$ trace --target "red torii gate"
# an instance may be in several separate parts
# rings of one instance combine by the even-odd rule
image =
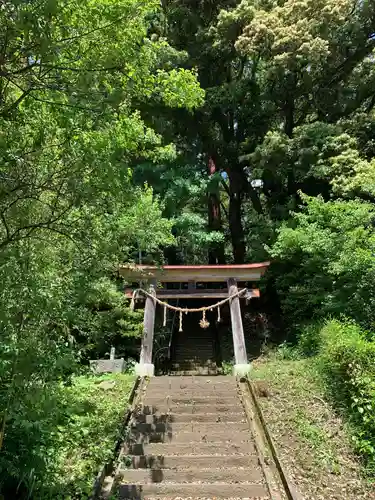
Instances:
[[[238,291],[237,282],[255,282],[260,280],[270,263],[264,262],[260,263],[237,265],[209,265],[177,266],[169,265],[162,267],[138,265],[134,266],[120,266],[119,271],[120,275],[130,282],[142,282],[147,294],[145,301],[144,326],[140,361],[136,366],[136,373],[141,376],[154,376],[154,366],[152,362],[152,357],[156,302],[155,297],[161,300],[170,299],[222,299],[229,298],[235,358],[234,375],[242,375],[248,372],[250,368],[247,357]],[[227,289],[196,289],[196,283],[221,283],[227,283]],[[243,290],[241,296],[248,299],[261,296],[259,290],[252,288]],[[162,287],[167,283],[188,283],[188,288],[181,290],[170,290]],[[133,298],[134,289],[127,289],[125,293],[127,298]],[[161,282],[162,288],[155,287],[157,282]]]

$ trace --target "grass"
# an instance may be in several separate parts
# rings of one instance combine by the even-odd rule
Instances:
[[[53,499],[64,500],[85,499],[90,497],[95,478],[101,466],[111,458],[116,441],[120,437],[121,423],[127,408],[129,394],[134,382],[134,376],[126,374],[112,374],[100,376],[82,376],[74,378],[72,386],[63,388],[61,406],[65,413],[65,417],[56,431],[56,448],[49,451],[50,457],[50,473],[47,481],[36,495],[39,500]]]
[[[278,352],[261,358],[253,363],[252,378],[267,385],[270,396],[260,400],[268,425],[276,443],[280,455],[289,475],[304,498],[356,499],[375,498],[372,491],[361,474],[361,466],[352,452],[349,427],[345,426],[325,397],[324,381],[314,358],[304,359],[287,359]]]

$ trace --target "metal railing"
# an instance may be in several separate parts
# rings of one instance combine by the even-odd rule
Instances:
[[[169,333],[169,336],[168,345],[160,347],[160,348],[155,351],[154,356],[154,362],[156,368],[157,366],[157,362],[159,356],[161,358],[160,354],[167,349],[166,360],[169,363],[171,359],[171,350],[173,338],[174,328],[176,319],[177,311],[173,311],[173,315]],[[179,299],[177,299],[177,307],[179,304]],[[180,290],[181,288],[181,283],[180,285]]]

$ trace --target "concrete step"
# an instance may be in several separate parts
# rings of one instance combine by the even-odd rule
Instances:
[[[195,413],[238,413],[243,414],[242,404],[238,401],[230,399],[229,404],[213,404],[205,403],[181,404],[172,402],[165,399],[159,405],[150,405],[145,403],[142,407],[139,408],[139,415],[161,415],[168,412],[173,414],[186,413],[184,414]]]
[[[184,389],[179,391],[159,392],[154,391],[151,396],[146,396],[143,404],[146,405],[157,403],[168,402],[168,403],[173,402],[180,404],[216,404],[216,402],[224,401],[225,402],[220,404],[240,404],[241,400],[240,395],[234,391],[221,391],[217,390],[205,391],[197,391]]]
[[[197,353],[189,355],[185,354],[177,357],[173,357],[171,361],[172,365],[176,363],[182,363],[186,364],[191,363],[196,363],[207,364],[216,365],[216,363],[215,356],[200,356]]]
[[[189,362],[185,362],[183,359],[174,363],[170,367],[170,371],[179,372],[179,374],[188,375],[193,376],[195,371],[197,375],[216,375],[218,368],[216,364],[212,363],[208,364],[206,361],[202,362],[197,361]]]
[[[234,393],[231,395],[222,396],[218,395],[208,395],[204,397],[195,394],[189,395],[175,395],[167,396],[169,395],[146,397],[144,402],[144,406],[159,408],[165,406],[165,405],[173,407],[185,405],[208,405],[210,406],[215,405],[226,406],[241,405],[240,399],[237,394]]]
[[[214,347],[214,342],[212,338],[204,337],[194,337],[196,338],[186,339],[184,342],[176,343],[174,350],[182,349],[186,348],[195,349],[198,347],[204,346],[209,347]]]
[[[199,441],[201,442],[189,443],[145,443],[131,444],[126,448],[125,453],[129,455],[152,455],[156,456],[161,455],[170,456],[179,455],[210,455],[214,456],[229,455],[234,456],[243,454],[248,455],[255,454],[256,452],[253,441],[242,441],[235,443],[216,442],[210,443]]]
[[[173,354],[180,353],[188,352],[193,354],[194,355],[199,355],[201,351],[208,352],[215,352],[216,349],[214,347],[211,343],[203,342],[198,342],[194,345],[184,345],[178,346],[173,350]]]
[[[158,376],[154,377],[150,380],[150,384],[158,383],[160,382],[161,383],[169,379],[168,375],[163,375],[165,376]],[[235,380],[235,377],[231,376],[225,376],[222,375],[215,377],[214,381],[226,383],[230,380]],[[190,377],[181,377],[184,382],[192,382],[193,384],[194,380]]]
[[[188,413],[177,413],[171,412],[169,413],[160,413],[150,415],[144,414],[136,415],[133,420],[133,422],[138,423],[155,424],[163,422],[176,423],[203,422],[213,422],[242,423],[246,422],[246,417],[244,412],[240,413],[226,413],[218,414],[214,412],[210,413],[203,412],[201,413],[192,412]]]
[[[203,468],[193,467],[184,469],[180,468],[178,470],[172,469],[149,469],[145,468],[133,469],[120,469],[117,474],[121,481],[125,481],[130,484],[138,484],[142,485],[155,483],[168,482],[188,483],[195,482],[213,483],[218,482],[238,483],[245,482],[257,483],[262,481],[262,472],[260,466],[255,464],[254,467],[210,468]]]
[[[174,359],[170,365],[170,369],[175,370],[186,370],[184,371],[193,370],[199,368],[217,368],[217,364],[212,357],[202,358],[197,357],[193,359],[188,359],[184,357],[180,357]]]
[[[186,354],[186,353],[174,357],[171,361],[172,365],[176,364],[183,365],[194,364],[202,366],[206,366],[210,365],[212,366],[216,366],[216,362],[215,357],[212,353],[203,354]]]
[[[173,370],[168,373],[171,375],[180,376],[181,374],[185,375],[196,376],[212,376],[217,374],[219,370],[215,369],[206,369],[198,368],[200,369],[177,370],[173,371]]]
[[[171,389],[167,387],[154,388],[150,388],[146,393],[146,397],[150,396],[154,397],[168,393],[174,396],[179,396],[182,394],[192,394],[193,392],[197,393],[201,396],[205,396],[211,394],[220,394],[220,396],[230,395],[234,393],[237,394],[241,394],[235,385],[216,384],[212,383],[204,383],[198,386],[181,384],[183,387],[176,387]]]
[[[206,484],[192,483],[188,484],[178,483],[158,483],[160,484],[140,485],[124,484],[119,486],[118,495],[119,500],[131,499],[135,500],[144,499],[144,500],[156,498],[166,500],[172,500],[187,498],[193,499],[196,498],[207,499],[212,498],[219,499],[232,498],[252,500],[265,500],[270,498],[267,492],[266,487],[260,484],[234,484],[220,483]]]
[[[214,346],[212,342],[202,339],[198,342],[193,343],[189,343],[177,345],[173,351],[174,353],[179,352],[187,352],[185,351],[191,352],[194,354],[199,354],[199,350],[202,349],[205,351],[209,351],[207,350],[213,351],[215,346]]]
[[[178,349],[173,352],[173,356],[183,356],[187,358],[190,357],[194,358],[197,357],[201,357],[209,355],[211,356],[215,356],[215,352],[212,346],[211,346],[199,345],[201,346],[196,346],[193,348],[181,347],[183,348]]]
[[[258,468],[258,457],[255,455],[181,455],[177,456],[153,455],[130,456],[130,461],[129,468],[138,469],[140,468],[145,469],[186,469],[193,466],[196,468],[208,469],[214,464],[215,468],[253,467]]]
[[[180,404],[163,402],[166,404],[150,405],[145,404],[140,410],[140,415],[149,416],[153,415],[157,416],[165,414],[167,412],[174,414],[172,415],[187,414],[185,415],[196,413],[203,414],[201,413],[214,414],[224,414],[228,413],[233,415],[236,414],[243,414],[243,409],[241,403],[233,404],[232,399],[230,404],[224,405],[218,404]],[[235,399],[233,403],[236,403]]]
[[[205,387],[210,387],[231,388],[236,387],[236,379],[230,376],[226,377],[222,377],[220,374],[215,376],[202,378],[200,377],[188,377],[184,376],[176,377],[160,377],[152,379],[146,388],[153,389],[151,390],[169,388],[176,389],[188,387],[198,388]]]
[[[232,443],[236,444],[245,441],[249,441],[251,438],[249,431],[233,430],[228,429],[224,434],[222,430],[212,430],[207,433],[199,431],[188,431],[175,433],[171,431],[163,432],[151,432],[146,434],[133,431],[129,436],[130,443],[142,443],[146,444],[151,443],[193,443],[197,442],[216,443],[220,451],[222,443]],[[226,426],[228,428],[227,423]]]
[[[181,423],[169,422],[161,422],[159,423],[139,423],[135,424],[130,427],[131,432],[146,434],[151,433],[173,433],[173,435],[178,435],[179,433],[195,431],[201,433],[202,435],[222,432],[224,437],[228,431],[233,429],[237,432],[241,431],[245,432],[249,432],[249,426],[247,422],[230,425],[222,422],[185,422]]]
[[[217,364],[210,358],[204,359],[202,360],[197,358],[193,359],[178,358],[173,360],[170,366],[170,370],[186,370],[184,371],[192,370],[200,368],[217,368]]]
[[[233,392],[237,393],[237,388],[235,384],[228,384],[211,382],[210,379],[213,377],[202,377],[202,382],[193,384],[185,384],[180,382],[175,384],[166,385],[165,387],[161,386],[150,386],[148,390],[148,395],[153,396],[156,394],[158,395],[163,394],[180,395],[182,393],[187,392],[191,393],[192,392],[201,394],[206,395],[210,393],[216,394],[216,393],[220,392],[220,394],[232,394]],[[207,378],[208,382],[205,381]]]

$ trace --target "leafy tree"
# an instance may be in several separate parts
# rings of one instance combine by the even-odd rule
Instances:
[[[301,195],[305,202],[303,211],[295,214],[291,224],[285,224],[279,229],[277,241],[270,252],[274,258],[281,262],[280,273],[277,279],[277,284],[285,313],[291,323],[297,324],[320,316],[345,314],[355,319],[366,328],[374,328],[374,274],[375,270],[374,247],[375,242],[373,226],[374,216],[374,205],[356,200],[324,202],[322,198],[308,197]]]
[[[44,1],[38,2],[5,1],[1,6],[0,121],[0,273],[2,284],[0,295],[0,448],[0,492],[6,496],[29,496],[48,469],[53,445],[60,384],[67,382],[89,355],[104,355],[112,343],[120,344],[120,351],[129,347],[123,339],[138,336],[140,317],[128,312],[117,276],[118,262],[130,260],[140,244],[155,260],[161,247],[172,244],[171,223],[162,216],[162,206],[149,188],[135,188],[132,179],[133,167],[140,161],[158,162],[173,160],[176,148],[142,120],[141,108],[185,107],[191,109],[203,102],[203,94],[193,73],[178,66],[178,54],[165,41],[148,38],[149,18],[160,8],[157,1],[137,2],[133,0],[71,3]]]
[[[330,0],[297,2],[293,0],[280,2],[248,1],[202,2],[191,4],[177,0],[163,2],[165,21],[160,28],[173,46],[188,53],[186,66],[197,68],[199,80],[206,93],[206,104],[189,116],[185,112],[174,114],[174,132],[189,152],[213,158],[218,169],[227,172],[229,180],[226,190],[229,200],[228,219],[235,261],[240,262],[253,255],[251,236],[246,226],[254,227],[264,217],[269,220],[267,236],[273,240],[280,221],[288,219],[290,210],[299,210],[299,190],[313,196],[321,194],[328,200],[332,191],[332,172],[328,175],[319,168],[323,148],[327,159],[346,150],[349,141],[358,137],[359,157],[371,150],[371,114],[374,103],[372,51],[375,47],[373,3],[344,0],[338,3]],[[260,178],[264,182],[260,192],[252,181]]]

